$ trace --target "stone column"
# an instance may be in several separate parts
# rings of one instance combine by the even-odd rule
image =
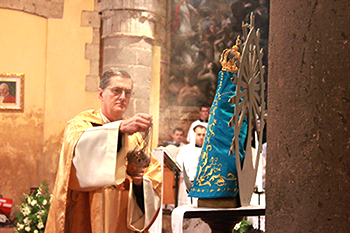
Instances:
[[[130,1],[120,0],[101,0],[102,22],[102,32],[101,36],[102,42],[102,49],[103,71],[111,67],[115,66],[128,71],[131,75],[134,82],[134,93],[131,99],[129,107],[126,116],[129,117],[139,112],[149,113],[150,100],[150,88],[152,57],[152,45],[154,38],[154,29],[156,5],[153,0],[134,0]]]
[[[292,0],[288,1],[272,1],[270,11],[268,117],[267,140],[268,138],[266,185],[267,208],[266,217],[267,223],[265,232],[347,232],[350,225],[350,131],[350,49],[349,44],[350,4],[349,0],[331,1],[303,0]]]

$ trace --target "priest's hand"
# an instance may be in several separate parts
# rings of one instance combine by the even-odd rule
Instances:
[[[120,132],[129,134],[133,134],[137,132],[144,132],[148,129],[152,122],[153,117],[150,115],[143,113],[138,113],[131,118],[126,120],[123,120],[120,125],[120,129],[119,127]]]
[[[138,175],[133,177],[131,177],[133,181],[133,184],[137,186],[141,186],[143,182],[144,170],[146,169],[142,169]]]

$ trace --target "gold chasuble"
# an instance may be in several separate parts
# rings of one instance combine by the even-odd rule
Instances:
[[[126,173],[126,153],[142,143],[142,138],[140,134],[136,133],[132,135],[124,134],[122,138],[122,148],[117,152],[118,137],[120,121],[104,124],[100,111],[90,110],[81,113],[69,121],[65,130],[56,181],[49,214],[45,230],[46,233],[90,233],[108,233],[147,232],[157,216],[160,208],[161,186],[161,169],[158,160],[148,151],[151,158],[150,166],[145,169],[143,180],[144,212],[138,206],[133,189],[132,180]],[[100,154],[104,159],[99,159]]]

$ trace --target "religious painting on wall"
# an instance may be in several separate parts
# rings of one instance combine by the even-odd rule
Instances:
[[[23,111],[24,101],[24,74],[2,73],[0,73],[0,111],[2,112]]]
[[[235,45],[237,37],[240,36],[243,42],[242,33],[242,22],[250,22],[250,15],[252,11],[255,17],[255,26],[260,29],[261,34],[260,47],[264,49],[264,54],[263,63],[267,67],[267,55],[269,16],[269,0],[172,0],[171,53],[170,73],[168,90],[169,96],[169,104],[179,106],[210,106],[213,100],[216,91],[217,81],[217,76],[221,68],[219,60],[222,51]]]

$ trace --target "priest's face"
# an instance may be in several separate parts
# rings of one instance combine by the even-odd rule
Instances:
[[[111,121],[116,121],[122,119],[123,115],[127,109],[130,99],[132,91],[132,80],[129,78],[118,76],[112,76],[110,79],[109,85],[104,89],[99,88],[99,97],[101,101],[101,110],[104,115]]]

